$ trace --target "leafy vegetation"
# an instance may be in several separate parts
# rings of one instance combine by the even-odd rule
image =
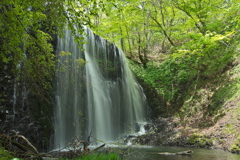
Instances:
[[[0,146],[0,160],[6,160],[13,159],[14,158],[13,154],[6,150]]]
[[[0,32],[0,36],[2,40],[0,44],[1,48],[0,61],[1,65],[6,67],[13,72],[21,80],[26,82],[27,88],[34,94],[45,101],[49,103],[49,93],[45,94],[52,86],[52,77],[55,72],[55,58],[53,52],[53,40],[52,35],[59,33],[65,28],[71,29],[74,35],[78,32],[83,33],[83,25],[90,25],[90,20],[89,15],[93,15],[98,10],[96,1],[92,2],[85,0],[78,1],[70,0],[45,1],[45,0],[36,1],[8,0],[2,0],[0,7],[0,23],[1,27]],[[75,37],[78,42],[82,41],[82,37]],[[77,26],[77,29],[74,27]]]
[[[209,139],[208,137],[202,136],[198,134],[195,133],[193,134],[188,138],[190,139],[188,139],[190,144],[194,144],[195,145],[204,148],[202,147],[212,146],[213,144],[213,140]]]
[[[240,137],[239,135],[232,145],[230,149],[232,152],[236,153],[240,153]]]
[[[206,80],[210,80],[220,75],[230,68],[234,66],[234,61],[239,45],[237,40],[239,37],[239,19],[234,17],[239,17],[239,1],[235,0],[231,1],[223,1],[219,0],[215,1],[201,0],[203,1],[185,0],[174,0],[160,1],[154,0],[134,1],[129,0],[116,3],[109,3],[107,8],[109,14],[99,13],[100,20],[93,19],[95,25],[93,28],[96,33],[119,45],[126,53],[130,59],[130,63],[133,71],[147,83],[156,90],[158,94],[163,96],[168,105],[172,110],[177,111],[183,106],[185,101],[190,100],[195,97],[195,90],[199,89],[206,84]]]
[[[108,153],[110,154],[102,153],[95,153],[93,154],[88,154],[79,158],[74,158],[74,160],[120,160],[120,159],[117,153]],[[60,160],[66,160],[68,159],[64,159],[60,158]]]

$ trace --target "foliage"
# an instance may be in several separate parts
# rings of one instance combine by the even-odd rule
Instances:
[[[156,52],[165,53],[173,53],[172,58],[181,58],[192,67],[198,70],[203,70],[215,67],[214,70],[218,70],[224,64],[231,59],[231,38],[235,36],[238,31],[239,25],[239,20],[233,16],[239,17],[239,3],[237,0],[224,2],[220,0],[212,1],[204,0],[200,1],[188,0],[172,0],[162,1],[152,0],[134,1],[129,0],[117,2],[107,3],[106,10],[107,14],[103,13],[99,13],[99,19],[94,21],[95,26],[92,27],[96,33],[116,43],[130,56],[144,54],[145,58],[155,52],[150,48],[156,47],[160,48]],[[217,63],[217,66],[209,64],[212,59],[217,57],[220,58]],[[220,49],[222,49],[222,52],[214,52]],[[228,53],[226,54],[223,50],[224,50]],[[206,68],[207,64],[209,68]]]
[[[188,65],[183,62],[183,61],[175,59],[169,59],[167,60],[166,60],[162,63],[158,64],[155,62],[150,62],[147,64],[147,68],[145,69],[140,68],[136,63],[130,61],[130,65],[133,71],[148,84],[152,87],[157,91],[159,95],[163,95],[164,99],[168,104],[170,106],[176,111],[180,108],[175,108],[176,106],[175,105],[182,102],[182,98],[186,95],[188,86],[190,86],[192,82],[192,81],[195,77],[196,71],[193,69],[188,67]]]
[[[230,151],[234,153],[238,153],[239,155],[240,151],[240,137],[239,135],[232,145],[230,149]]]
[[[6,160],[13,159],[14,158],[13,154],[6,150],[0,146],[0,160]]]
[[[208,147],[213,145],[213,141],[207,137],[206,136],[202,136],[196,133],[192,134],[188,139],[189,143],[192,144],[193,144],[200,147]]]
[[[190,108],[191,104],[184,103],[184,101],[190,101],[198,96],[196,91],[207,84],[206,80],[211,80],[226,72],[229,68],[233,67],[234,62],[237,56],[239,45],[238,41],[239,35],[239,19],[234,18],[234,16],[239,17],[239,12],[240,6],[238,0],[228,1],[223,2],[219,0],[215,1],[201,0],[203,1],[185,0],[169,0],[165,1],[147,0],[145,1],[136,1],[133,3],[130,1],[125,1],[121,3],[115,3],[111,5],[121,8],[121,17],[118,16],[119,11],[115,9],[111,10],[108,15],[103,14],[101,20],[94,28],[95,31],[103,36],[112,40],[121,46],[122,38],[126,42],[130,39],[129,47],[126,48],[127,43],[125,45],[126,54],[131,58],[130,63],[133,71],[148,84],[156,90],[159,95],[163,95],[164,99],[171,108],[179,109],[185,105]],[[227,94],[221,95],[223,89],[231,89],[231,87],[219,87],[217,91],[213,96],[212,103],[208,108],[208,114],[212,114],[220,108],[218,101],[223,97],[227,98]],[[142,54],[149,59],[146,66],[141,59]],[[112,30],[102,31],[107,26],[111,26]],[[127,31],[122,27],[127,24]],[[123,21],[125,25],[118,25]],[[138,44],[139,37],[142,38]],[[137,54],[140,61],[136,58]],[[126,36],[128,31],[128,37]],[[143,68],[139,63],[143,65]]]
[[[110,154],[102,153],[94,153],[92,154],[88,154],[79,158],[75,158],[76,160],[80,159],[79,160],[81,159],[82,160],[119,160],[118,154],[116,153],[108,153]],[[63,159],[59,158],[61,159],[59,160],[65,160]]]
[[[100,5],[97,1],[79,0],[81,1],[69,0],[51,0],[46,2],[45,0],[34,1],[28,0],[23,1],[21,0],[2,0],[0,6],[0,36],[2,40],[0,44],[1,48],[0,61],[2,66],[8,66],[8,70],[14,72],[17,77],[26,83],[28,89],[33,93],[49,103],[49,95],[45,95],[52,86],[52,78],[55,71],[55,58],[53,52],[53,42],[52,35],[59,33],[65,28],[71,29],[74,35],[80,35],[75,32],[79,32],[83,33],[83,25],[90,25],[90,15],[93,15],[97,13]],[[81,42],[83,37],[76,37],[76,41]]]
[[[133,71],[161,95],[162,95],[167,103],[174,108],[177,104],[179,109],[183,104],[183,101],[189,99],[188,95],[194,95],[194,90],[201,86],[200,83],[207,79],[211,79],[224,72],[231,66],[236,56],[236,48],[239,48],[237,42],[239,35],[239,20],[233,17],[235,16],[239,17],[239,12],[240,6],[237,0],[224,2],[219,0],[215,1],[201,0],[203,1],[185,0],[173,0],[161,1],[153,0],[133,1],[129,0],[125,1],[108,3],[106,9],[107,14],[100,12],[98,21],[93,20],[95,25],[93,28],[95,32],[119,45],[133,61],[130,61]],[[137,55],[144,68],[135,63]],[[143,53],[144,59],[141,58]],[[151,60],[145,61],[147,59]]]

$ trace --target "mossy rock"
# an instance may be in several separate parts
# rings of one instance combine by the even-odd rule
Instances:
[[[238,137],[233,144],[230,149],[231,152],[240,154],[240,136],[238,136]]]
[[[202,136],[198,135],[200,134],[194,133],[188,138],[189,143],[191,144],[195,144],[200,140],[198,139]]]
[[[208,147],[213,145],[213,141],[211,139],[205,138],[201,138],[199,141],[198,145],[203,148]]]
[[[207,137],[205,136],[200,135],[196,133],[192,134],[188,139],[189,143],[196,146],[203,148],[208,147],[213,145],[213,141]]]

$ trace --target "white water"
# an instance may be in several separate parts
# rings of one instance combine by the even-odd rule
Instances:
[[[57,75],[55,96],[56,96],[55,118],[54,149],[64,147],[73,139],[77,137],[82,140],[85,140],[90,134],[97,139],[106,142],[113,141],[125,134],[138,132],[140,133],[144,132],[141,126],[145,120],[146,114],[145,97],[140,86],[136,81],[131,71],[128,66],[122,51],[115,46],[109,43],[105,40],[95,35],[88,29],[85,30],[87,35],[84,39],[88,42],[80,47],[73,41],[70,31],[66,31],[64,38],[58,40],[57,53],[63,51],[72,53],[71,55],[59,56],[58,70]],[[80,59],[84,59],[87,63],[80,63]]]

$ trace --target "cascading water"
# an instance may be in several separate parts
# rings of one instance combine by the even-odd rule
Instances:
[[[136,132],[140,129],[138,124],[142,124],[145,120],[146,115],[145,98],[140,86],[136,81],[132,73],[127,64],[123,52],[114,45],[108,42],[100,37],[93,34],[91,30],[86,28],[86,34],[85,38],[86,44],[80,45],[75,43],[70,31],[66,31],[64,38],[58,38],[57,53],[59,53],[59,59],[57,76],[56,93],[55,121],[54,148],[58,148],[65,147],[73,138],[86,139],[90,134],[100,140],[106,142],[113,141],[127,133]]]

